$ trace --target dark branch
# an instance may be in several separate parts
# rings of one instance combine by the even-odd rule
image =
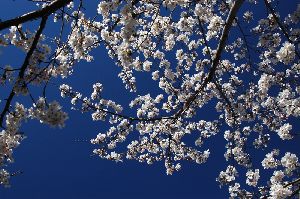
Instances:
[[[270,3],[266,0],[264,0],[266,6],[270,11],[276,22],[287,39],[290,43],[294,43],[290,38],[289,34],[288,33],[288,32],[284,26],[281,22],[279,18],[277,16],[274,9],[272,7]],[[300,55],[296,49],[295,52],[298,58],[300,58]]]
[[[37,20],[35,19],[41,18],[45,16],[48,16],[67,4],[71,2],[73,0],[57,0],[47,6],[39,10],[34,11],[23,15],[10,20],[4,21],[0,23],[0,31],[4,29],[8,28],[12,26],[17,26],[28,21]]]
[[[207,84],[212,80],[215,74],[216,69],[220,61],[222,52],[225,47],[229,32],[235,19],[237,13],[242,4],[243,4],[244,0],[237,0],[232,7],[227,18],[226,23],[221,36],[220,41],[218,45],[216,54],[213,60],[211,68],[208,75],[199,89],[189,98],[181,109],[176,113],[175,118],[178,118],[181,114],[187,110]]]
[[[44,16],[41,21],[40,24],[39,28],[35,35],[34,39],[30,48],[26,56],[22,66],[20,70],[18,75],[18,79],[22,81],[23,77],[24,77],[25,71],[27,67],[29,64],[30,58],[31,58],[33,53],[36,48],[41,35],[43,30],[45,27],[48,16]],[[15,96],[14,88],[13,88],[9,96],[6,100],[6,103],[4,108],[0,116],[0,125],[3,129],[3,121],[6,114],[9,110],[10,106],[14,96]],[[16,85],[19,83],[17,79],[15,85],[15,86],[19,86],[20,85]]]

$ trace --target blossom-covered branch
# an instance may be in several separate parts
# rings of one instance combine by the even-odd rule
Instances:
[[[44,8],[31,12],[27,13],[21,16],[15,18],[0,22],[0,31],[13,26],[17,26],[26,22],[36,20],[40,18],[48,16],[53,13],[59,9],[63,7],[72,1],[73,0],[55,0],[48,5],[47,4]]]

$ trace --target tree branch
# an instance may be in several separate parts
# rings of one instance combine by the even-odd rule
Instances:
[[[39,10],[34,11],[23,15],[10,20],[4,21],[0,23],[0,31],[9,27],[13,26],[17,26],[28,21],[37,20],[35,19],[41,18],[45,16],[49,16],[49,15],[72,1],[73,0],[57,0],[47,6]]]
[[[41,21],[40,24],[39,28],[36,33],[34,39],[30,48],[26,56],[22,66],[19,72],[18,77],[19,80],[22,80],[24,76],[25,72],[26,69],[29,64],[30,59],[36,48],[41,35],[43,30],[45,27],[48,16],[46,15],[47,16],[43,16]],[[15,95],[14,88],[13,88],[9,96],[6,100],[6,103],[4,108],[0,116],[0,125],[3,129],[3,121],[6,114],[9,111],[10,105]],[[16,80],[15,85],[18,84],[18,80]]]
[[[181,109],[175,114],[175,118],[177,118],[184,112],[189,108],[193,101],[197,98],[200,93],[209,82],[213,79],[215,72],[220,60],[222,52],[225,47],[229,32],[235,19],[237,13],[242,4],[243,4],[244,0],[236,0],[231,9],[226,20],[225,26],[222,33],[219,44],[218,43],[217,51],[213,60],[209,73],[204,80],[204,81],[200,88],[190,97],[189,98]]]
[[[270,3],[266,0],[264,0],[266,6],[270,11],[276,22],[287,39],[290,43],[294,43],[290,38],[288,32],[284,26],[280,21],[280,20],[277,16],[275,12]],[[300,55],[296,49],[295,52],[298,58],[300,58]]]

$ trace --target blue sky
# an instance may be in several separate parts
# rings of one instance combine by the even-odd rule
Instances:
[[[166,176],[163,163],[157,163],[151,166],[133,161],[126,161],[122,163],[117,163],[101,159],[91,155],[94,148],[89,142],[75,140],[88,140],[95,137],[98,133],[106,131],[109,125],[99,122],[93,122],[90,115],[74,111],[69,111],[70,118],[65,128],[61,129],[50,128],[35,121],[29,121],[23,125],[22,129],[27,137],[18,148],[14,151],[15,163],[9,165],[9,171],[23,170],[22,174],[11,179],[12,188],[0,188],[0,199],[7,199],[63,199],[67,198],[74,199],[89,199],[102,198],[117,199],[121,198],[140,199],[153,198],[157,199],[202,198],[226,198],[227,188],[220,189],[215,180],[221,170],[225,168],[223,154],[225,150],[224,146],[225,142],[221,133],[214,137],[210,146],[211,156],[208,162],[202,166],[187,162],[183,162],[182,171],[176,173],[172,176]],[[74,67],[74,75],[65,80],[75,89],[89,96],[94,82],[101,82],[104,86],[104,97],[120,100],[124,104],[132,98],[133,94],[128,94],[121,81],[117,76],[119,69],[107,55],[103,46],[93,52],[96,61],[89,63],[81,62]],[[0,18],[4,20],[37,8],[26,1],[1,0]],[[17,64],[22,62],[24,56],[21,52],[10,49],[4,50],[0,57],[0,64],[12,63]],[[148,83],[149,76],[140,75],[138,81],[141,85],[139,94],[155,91],[154,86]],[[59,98],[59,91],[54,85],[47,90],[49,99],[55,99]],[[98,1],[92,1],[85,7],[94,12]],[[70,100],[58,99],[68,111]],[[51,33],[55,28],[51,22],[45,31]],[[297,146],[289,144],[288,148],[295,152]],[[8,92],[1,89],[1,99]],[[213,116],[206,114],[206,119]],[[274,145],[279,144],[275,141]]]

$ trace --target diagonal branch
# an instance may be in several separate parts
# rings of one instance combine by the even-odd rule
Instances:
[[[288,32],[284,26],[281,22],[279,18],[277,16],[275,12],[270,3],[266,0],[264,0],[264,2],[266,6],[270,11],[276,22],[280,28],[280,29],[283,33],[289,42],[290,43],[294,43],[291,39]],[[295,52],[298,58],[300,58],[300,55],[296,49]]]
[[[44,16],[41,21],[40,24],[39,28],[35,35],[34,39],[30,48],[26,56],[22,66],[19,73],[19,77],[21,80],[24,76],[25,70],[26,68],[29,64],[30,59],[33,54],[33,53],[36,48],[41,35],[44,28],[45,28],[46,22],[48,18],[48,16]]]
[[[12,26],[17,26],[28,21],[37,20],[35,19],[41,18],[45,16],[49,16],[52,13],[71,2],[73,0],[57,0],[47,6],[39,10],[34,11],[23,15],[10,20],[4,21],[0,23],[0,31],[4,29],[8,28]]]
[[[219,44],[218,43],[217,51],[213,60],[209,73],[204,80],[204,81],[199,89],[190,97],[189,98],[181,109],[175,114],[175,118],[177,118],[188,109],[204,88],[209,82],[213,80],[214,75],[220,60],[222,52],[225,47],[228,36],[230,29],[231,28],[236,16],[238,11],[242,4],[243,4],[244,0],[236,0],[232,7],[231,7],[230,11],[226,20],[225,26],[222,33]]]
[[[45,27],[48,16],[43,16],[41,21],[40,24],[39,28],[36,33],[34,39],[30,48],[28,52],[22,65],[18,75],[18,79],[22,81],[23,77],[24,77],[25,71],[29,64],[30,59],[32,56],[36,48],[41,35],[43,30]],[[10,94],[6,100],[6,103],[2,112],[1,111],[0,120],[0,127],[4,127],[3,125],[3,121],[6,114],[9,111],[10,105],[15,95],[14,89],[14,87],[10,93]],[[15,87],[17,83],[18,85],[18,80],[16,80]]]

